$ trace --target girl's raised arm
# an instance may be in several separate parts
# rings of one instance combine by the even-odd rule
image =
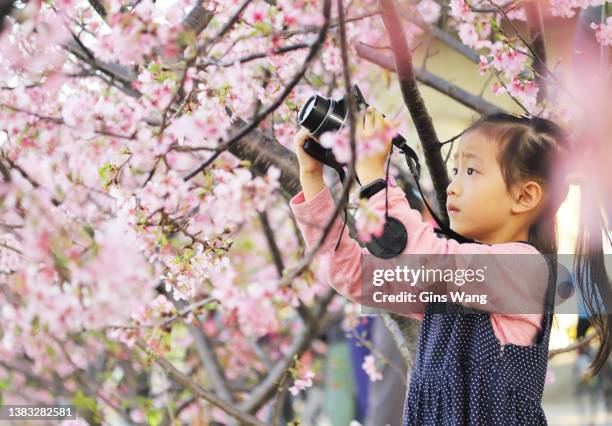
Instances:
[[[337,250],[334,250],[342,229],[342,221],[337,217],[326,239],[315,257],[317,265],[317,275],[347,299],[365,306],[380,307],[380,305],[373,303],[366,293],[362,291],[361,280],[361,273],[363,255],[370,255],[366,248],[361,248],[357,242],[349,237],[347,230],[343,231]],[[333,213],[335,205],[328,186],[325,186],[312,198],[305,202],[303,191],[299,193],[290,200],[290,205],[309,250],[316,245],[322,234],[323,228]],[[420,313],[407,313],[399,308],[393,312],[421,320],[423,316],[424,304],[420,303]],[[418,293],[419,289],[412,289],[413,292]]]

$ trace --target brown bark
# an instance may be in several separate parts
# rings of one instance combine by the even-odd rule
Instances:
[[[447,95],[451,98],[465,106],[481,114],[485,114],[504,111],[502,109],[478,96],[472,94],[458,86],[422,68],[414,70],[415,77],[419,82]],[[392,72],[396,72],[394,61],[392,56],[381,51],[363,44],[358,44],[356,48],[357,53],[360,57],[378,65],[383,68]]]
[[[301,187],[298,172],[299,168],[296,155],[276,141],[258,130],[254,130],[231,145],[228,150],[238,158],[250,161],[250,168],[256,174],[261,176],[265,174],[270,166],[278,167],[281,173],[280,180],[282,188],[288,196],[293,196],[301,191]],[[242,120],[238,119],[232,127],[237,130],[245,124]]]
[[[525,5],[531,48],[535,55],[533,62],[533,68],[535,75],[535,79],[538,89],[537,101],[540,102],[546,99],[547,93],[546,70],[546,52],[544,36],[544,30],[540,3],[537,1],[528,1]]]
[[[417,86],[412,63],[412,57],[399,16],[398,9],[395,0],[379,0],[379,7],[384,24],[388,34],[393,55],[401,92],[405,103],[409,111],[419,137],[435,191],[438,204],[440,206],[439,215],[441,220],[448,224],[448,215],[445,208],[446,202],[446,189],[449,183],[447,171],[441,153],[441,147],[430,116],[426,108]]]

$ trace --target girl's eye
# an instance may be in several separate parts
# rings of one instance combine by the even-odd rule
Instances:
[[[467,168],[467,174],[470,175],[471,175],[476,172],[475,169],[471,168]],[[456,175],[458,173],[458,169],[455,167],[452,168],[453,175]]]

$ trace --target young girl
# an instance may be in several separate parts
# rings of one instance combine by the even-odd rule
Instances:
[[[390,178],[387,189],[375,193],[368,201],[368,208],[385,211],[385,197],[388,196],[388,214],[402,221],[409,238],[402,254],[544,254],[555,255],[557,251],[555,213],[568,193],[566,178],[552,165],[563,164],[567,149],[566,137],[558,126],[548,120],[515,116],[501,113],[483,117],[463,133],[457,147],[451,182],[447,189],[450,226],[455,232],[473,239],[476,243],[463,243],[438,237],[430,223],[425,223],[418,211],[411,209],[402,190]],[[552,312],[542,306],[541,313],[509,314],[482,311],[476,314],[467,314],[449,304],[446,313],[435,313],[428,303],[423,314],[405,314],[422,321],[415,362],[404,408],[404,425],[475,424],[547,424],[541,403],[547,364]],[[289,203],[309,248],[319,242],[324,224],[331,218],[335,206],[329,189],[324,183],[321,164],[303,151],[303,144],[310,134],[302,129],[295,137],[295,146],[300,166],[302,190]],[[362,255],[370,253],[348,236],[338,217],[316,257],[319,272],[335,290],[350,300],[361,303],[361,276]],[[579,268],[598,278],[578,286],[590,301],[597,291],[603,300],[610,301],[610,283],[603,265],[599,223],[591,217],[581,225],[578,249]],[[596,373],[609,356],[611,337],[607,304],[604,308],[591,305],[591,314],[602,345],[591,369]],[[391,143],[383,154],[357,159],[356,171],[362,185],[385,177],[385,166]],[[550,295],[551,287],[546,279],[536,282],[511,282],[505,292],[526,290]],[[370,109],[364,114],[376,114]],[[593,241],[588,241],[589,230]]]

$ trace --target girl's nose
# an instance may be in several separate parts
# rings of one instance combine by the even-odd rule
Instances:
[[[458,194],[458,190],[457,188],[458,186],[455,179],[451,181],[447,188],[446,193],[447,191],[447,196],[457,196]]]

